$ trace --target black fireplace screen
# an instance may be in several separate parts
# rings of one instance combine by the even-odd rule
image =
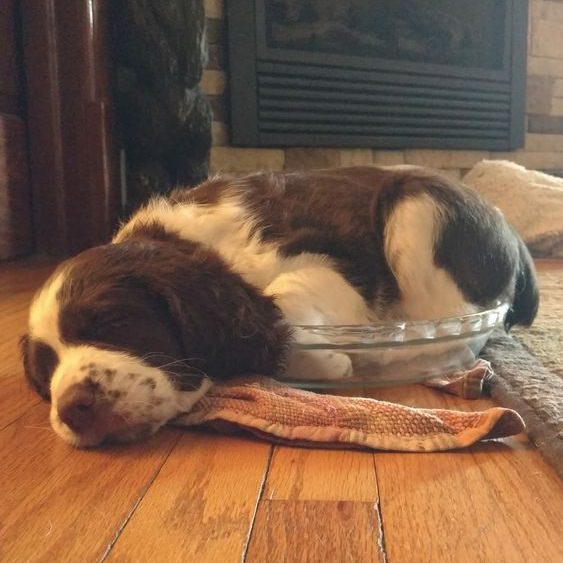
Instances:
[[[228,4],[232,129],[232,144],[250,146],[352,146],[394,148],[411,147],[509,149],[522,145],[523,138],[527,5],[524,0],[338,0],[230,0]]]

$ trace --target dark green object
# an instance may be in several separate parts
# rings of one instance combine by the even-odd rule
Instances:
[[[206,59],[204,0],[117,0],[111,3],[112,13],[110,17],[114,66],[114,89],[120,145],[125,149],[127,168],[128,207],[133,208],[153,194],[165,192],[176,185],[195,185],[207,177],[211,134],[212,111],[208,102],[198,86]]]

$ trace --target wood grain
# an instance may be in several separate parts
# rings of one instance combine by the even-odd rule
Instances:
[[[383,452],[374,454],[377,472],[386,549],[390,561],[429,562],[453,561],[496,562],[563,561],[563,499],[561,483],[554,471],[544,461],[525,436],[516,437],[482,443],[461,451],[434,453],[406,454]],[[414,406],[468,410],[478,410],[495,406],[491,399],[465,400],[420,386],[371,390],[370,394],[384,400],[391,400]]]
[[[24,259],[0,263],[0,307],[4,308],[8,308],[11,298],[16,297],[26,303],[30,301],[35,291],[44,281],[56,266],[56,261],[47,258],[39,257],[29,257]]]
[[[386,453],[375,454],[379,480],[383,524],[386,548],[390,561],[432,562],[443,561],[463,561],[486,562],[495,561],[550,562],[563,561],[563,551],[561,539],[563,516],[563,504],[561,500],[561,483],[551,469],[543,464],[529,444],[517,449],[498,442],[479,445],[461,452],[406,455]]]
[[[107,0],[18,0],[22,20],[27,99],[27,114],[36,251],[59,255],[71,254],[107,240],[115,225],[118,208],[118,180],[109,113],[106,109],[110,106],[108,82],[109,66],[105,31]]]
[[[28,177],[28,158],[26,136],[26,123],[18,117],[0,114],[0,259],[10,258],[31,252],[33,245],[31,222],[31,210],[30,189]]]
[[[379,561],[385,555],[390,562],[524,561],[547,562],[563,561],[562,545],[563,497],[561,483],[525,436],[485,443],[464,450],[431,454],[310,449],[271,445],[248,438],[193,431],[164,430],[148,441],[134,445],[87,451],[74,450],[56,437],[48,425],[48,406],[24,385],[16,339],[25,329],[28,303],[35,289],[51,271],[53,264],[27,261],[0,266],[0,454],[0,560],[4,562],[39,561],[152,561],[342,562]],[[491,399],[467,401],[419,385],[384,389],[348,390],[344,394],[360,393],[413,406],[470,410],[492,407]]]
[[[264,498],[270,500],[289,500],[312,501],[316,500],[377,502],[377,489],[375,468],[372,455],[368,452],[341,450],[318,450],[277,446],[273,455],[265,491]]]
[[[382,546],[382,533],[375,503],[342,501],[274,501],[266,500],[259,505],[254,531],[246,559],[246,563],[325,563],[329,562],[352,563],[384,561]]]
[[[0,50],[0,113],[6,113],[16,115],[21,114],[20,93],[20,77],[18,71],[18,48],[16,35],[17,17],[17,11],[16,0],[3,0],[0,6],[0,36],[2,39],[2,47]]]
[[[31,262],[5,264],[0,266],[0,357],[2,361],[0,365],[0,429],[4,428],[15,420],[32,407],[40,403],[39,397],[29,389],[24,380],[22,365],[19,352],[19,339],[26,329],[29,304],[36,287],[48,276],[54,267],[53,263],[40,260]]]
[[[271,462],[264,493],[259,508],[248,552],[247,561],[289,561],[372,561],[383,560],[382,539],[378,506],[378,493],[373,454],[368,452],[337,450],[322,450],[276,446]]]
[[[30,253],[33,248],[31,193],[29,181],[27,135],[22,89],[23,72],[19,55],[20,43],[17,31],[19,27],[18,4],[17,0],[4,0],[0,8],[0,177],[0,260]]]
[[[41,399],[30,389],[24,380],[20,370],[17,374],[10,377],[0,378],[0,431],[19,418],[30,409],[41,403]]]
[[[178,438],[177,431],[168,430],[157,437],[138,444],[93,451],[75,449],[60,440],[48,426],[48,405],[43,403],[0,432],[0,450],[2,454],[2,470],[0,474],[0,561],[99,561],[156,475]]]
[[[239,562],[243,556],[268,463],[271,449],[270,445],[234,436],[228,437],[191,431],[182,438],[110,553],[109,561],[121,562],[146,561],[202,561]]]

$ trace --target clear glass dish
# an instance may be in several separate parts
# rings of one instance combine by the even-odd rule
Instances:
[[[441,375],[449,374],[472,366],[494,329],[503,324],[509,305],[500,302],[496,307],[474,313],[428,321],[396,321],[363,325],[302,325],[294,327],[299,331],[299,342],[295,342],[292,347],[293,351],[299,354],[303,368],[299,373],[299,379],[287,376],[282,379],[284,383],[303,388],[328,388],[352,386],[380,386],[405,384],[418,382]],[[322,361],[324,354],[344,354],[350,358],[352,370],[341,377],[307,377],[307,366],[314,364],[315,358]]]

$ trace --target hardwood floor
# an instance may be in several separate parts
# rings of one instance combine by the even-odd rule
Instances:
[[[563,562],[563,494],[560,480],[524,436],[480,444],[462,451],[435,453],[407,453],[301,449],[272,445],[250,438],[168,428],[142,443],[89,451],[75,450],[63,442],[48,428],[48,407],[24,385],[17,347],[18,337],[24,332],[28,305],[34,289],[44,280],[52,267],[37,261],[0,266],[0,482],[0,562],[64,561],[167,562],[348,562],[379,561],[400,562]],[[419,386],[362,391],[368,395],[411,405],[476,410],[492,405],[490,400],[466,401]],[[563,267],[562,263],[545,263],[542,267]]]

